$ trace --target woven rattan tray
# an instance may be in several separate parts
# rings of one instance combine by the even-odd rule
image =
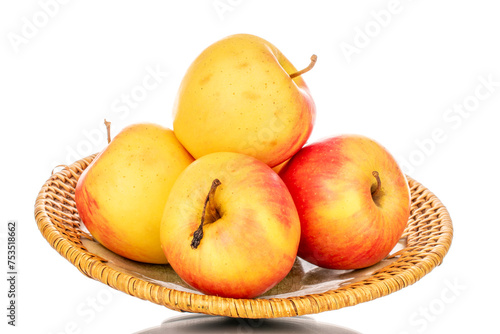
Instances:
[[[50,245],[84,274],[125,293],[179,311],[244,318],[269,318],[294,316],[317,313],[351,306],[387,295],[414,283],[441,263],[451,244],[453,231],[451,220],[446,209],[437,197],[415,180],[408,178],[411,194],[411,213],[407,227],[399,244],[387,259],[375,266],[364,270],[346,271],[329,270],[315,267],[301,260],[297,261],[288,277],[265,295],[255,299],[234,299],[200,294],[183,283],[169,265],[147,265],[124,259],[106,250],[94,241],[81,222],[74,201],[74,189],[81,173],[96,156],[92,155],[76,162],[53,174],[42,187],[35,204],[35,217],[39,230]]]

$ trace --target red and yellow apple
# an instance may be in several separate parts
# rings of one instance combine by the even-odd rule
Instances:
[[[172,188],[165,207],[160,231],[162,247],[171,266],[184,281],[194,288],[206,294],[237,298],[251,298],[261,295],[281,281],[290,271],[296,258],[300,235],[300,222],[293,200],[287,188],[278,175],[268,166],[259,160],[243,154],[228,152],[220,152],[206,155],[196,160],[181,173]]]
[[[315,118],[315,105],[306,84],[301,76],[305,71],[298,71],[274,45],[259,37],[247,34],[237,34],[225,38],[211,45],[202,52],[189,67],[180,85],[174,108],[173,128],[182,145],[196,158],[215,152],[235,152],[250,155],[273,167],[287,160],[305,144],[311,133]],[[313,55],[311,64],[305,70],[309,70],[317,59]]]
[[[298,256],[318,266],[334,269],[356,269],[371,266],[386,257],[398,242],[407,224],[410,211],[410,195],[407,180],[395,160],[387,150],[378,143],[366,137],[357,135],[341,135],[308,145],[301,149],[280,171],[280,175],[290,191],[296,205],[301,223],[301,238]]]
[[[75,201],[81,220],[95,239],[108,249],[126,258],[147,263],[167,263],[161,247],[159,234],[162,215],[170,190],[176,178],[193,160],[190,155],[177,140],[172,130],[153,124],[142,123],[125,127],[80,175],[75,191]]]

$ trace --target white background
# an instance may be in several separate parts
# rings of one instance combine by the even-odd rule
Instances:
[[[424,333],[485,332],[497,327],[498,310],[491,306],[500,299],[495,273],[497,244],[500,224],[497,212],[500,186],[498,164],[500,88],[500,8],[495,1],[378,0],[374,1],[265,1],[228,0],[182,1],[67,1],[2,1],[0,8],[0,77],[1,147],[0,220],[1,224],[0,279],[1,331],[11,333],[131,333],[155,326],[178,313],[114,290],[83,275],[52,248],[37,229],[33,213],[36,195],[56,165],[69,163],[105,147],[103,118],[112,121],[112,136],[128,124],[146,120],[171,127],[171,110],[178,85],[191,61],[207,46],[226,35],[243,32],[255,34],[272,42],[299,68],[306,66],[312,53],[319,55],[316,67],[304,76],[317,104],[317,122],[310,141],[341,133],[364,134],[382,143],[400,161],[406,172],[434,192],[447,207],[453,220],[455,234],[452,246],[442,265],[414,285],[385,297],[355,306],[311,316],[319,321],[346,327],[364,333]],[[18,327],[7,326],[6,243],[6,224],[9,219],[18,220]],[[134,108],[121,108],[123,95],[139,90],[148,71],[162,71],[157,87],[133,103]]]

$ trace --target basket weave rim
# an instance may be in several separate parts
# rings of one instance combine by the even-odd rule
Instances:
[[[241,318],[268,318],[296,316],[334,310],[372,300],[390,294],[416,282],[431,271],[442,262],[451,245],[453,234],[453,228],[450,216],[446,208],[434,194],[414,179],[407,177],[412,196],[412,212],[404,235],[408,238],[408,245],[396,254],[400,258],[370,277],[361,281],[322,293],[302,295],[297,297],[277,298],[235,299],[199,294],[168,288],[145,280],[127,273],[118,271],[107,264],[105,260],[90,252],[83,245],[80,238],[90,238],[80,227],[81,223],[74,202],[74,188],[80,174],[98,154],[93,154],[70,165],[58,172],[53,173],[40,190],[35,203],[35,217],[39,230],[52,247],[84,274],[115,289],[136,297],[177,311],[210,314]]]

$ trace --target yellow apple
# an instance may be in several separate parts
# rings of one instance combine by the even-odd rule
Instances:
[[[167,263],[161,247],[159,233],[163,210],[171,188],[176,178],[193,160],[189,153],[179,143],[172,130],[153,124],[140,123],[125,127],[92,162],[80,176],[75,191],[75,201],[81,220],[95,239],[108,249],[126,258],[147,263]]]
[[[283,169],[290,159],[287,160],[276,166],[272,168],[276,173],[278,173]]]
[[[184,170],[175,182],[165,207],[160,231],[162,247],[171,266],[183,280],[191,286],[206,294],[237,298],[253,298],[266,292],[283,279],[290,271],[295,261],[300,237],[300,225],[298,215],[290,193],[281,179],[270,167],[257,159],[243,154],[228,152],[211,153],[198,159]]]
[[[311,134],[315,118],[315,105],[301,74],[310,69],[316,60],[315,56],[311,57],[312,63],[304,70],[298,71],[274,45],[259,37],[247,34],[237,34],[225,38],[209,46],[197,57],[188,69],[180,85],[174,107],[174,118],[173,129],[180,142],[196,158],[215,152],[232,152],[243,153],[254,157],[273,167],[287,160],[303,146]]]

